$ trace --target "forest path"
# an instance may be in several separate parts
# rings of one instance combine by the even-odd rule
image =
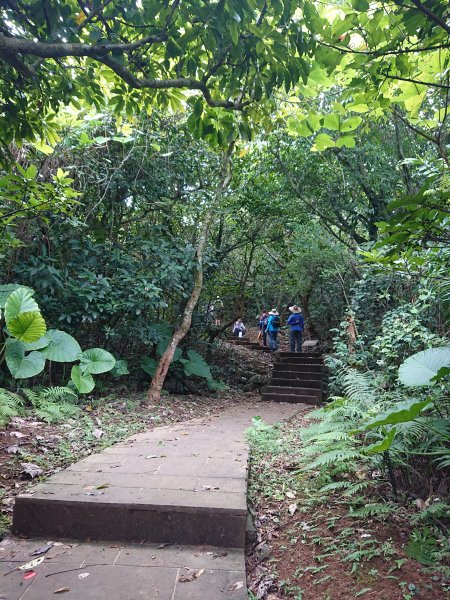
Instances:
[[[259,416],[268,424],[292,417],[301,409],[301,405],[250,401],[230,408],[217,415],[159,428],[137,435],[74,464],[35,487],[33,494],[18,495],[14,511],[13,531],[35,540],[9,539],[0,544],[0,592],[8,600],[47,600],[59,589],[68,600],[138,600],[214,600],[222,598],[241,600],[246,598],[244,554],[247,508],[248,447],[244,431],[251,426],[253,417]],[[48,539],[90,540],[88,542],[55,544],[43,557],[43,562],[31,568],[36,574],[25,580],[23,570],[12,570],[32,559],[30,553],[44,546]]]

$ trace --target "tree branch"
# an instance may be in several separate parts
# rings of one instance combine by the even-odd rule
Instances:
[[[136,42],[124,44],[104,44],[92,46],[88,44],[74,43],[61,43],[57,44],[34,41],[21,38],[16,38],[0,35],[0,54],[9,53],[31,55],[49,59],[54,59],[66,57],[89,57],[109,67],[132,88],[139,89],[167,89],[174,88],[200,90],[209,106],[237,110],[241,110],[250,102],[244,102],[240,99],[236,100],[213,100],[211,93],[205,82],[190,78],[183,77],[171,79],[160,79],[138,78],[108,54],[112,52],[129,52],[147,45],[164,42],[169,38],[166,32],[155,35],[150,35]]]
[[[441,27],[450,35],[450,26],[445,21],[435,14],[423,4],[418,0],[410,0],[417,8],[421,12],[427,16],[430,20],[434,22]]]
[[[405,78],[397,75],[397,76],[390,75],[386,73],[382,73],[384,77],[395,80],[399,80],[413,83],[419,85],[427,86],[442,89],[448,90],[449,86],[447,85],[434,83],[432,82],[426,82],[409,78]]]

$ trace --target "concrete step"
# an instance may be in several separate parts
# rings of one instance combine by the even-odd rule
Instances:
[[[275,371],[281,368],[281,370],[291,371],[295,373],[312,373],[323,374],[325,369],[323,365],[317,364],[292,364],[281,362],[276,362],[274,365],[274,371]],[[284,368],[287,366],[288,368]]]
[[[308,387],[312,387],[317,388],[322,387],[323,380],[316,380],[296,378],[292,377],[290,378],[276,377],[272,377],[270,381],[271,385],[279,386],[298,387],[296,388]]]
[[[248,346],[250,345],[250,341],[247,339],[240,338],[236,338],[235,340],[228,342],[235,345],[239,345]]]
[[[248,336],[239,337],[233,336],[228,336],[225,340],[230,342],[233,341],[250,341],[250,337]]]
[[[308,395],[292,394],[288,394],[265,392],[262,393],[262,399],[265,401],[279,402],[290,403],[301,403],[313,405],[320,405],[321,399],[321,395],[313,394],[318,390],[311,390],[312,394]]]
[[[318,392],[317,388],[305,387],[290,386],[286,385],[286,386],[271,381],[268,386],[263,388],[263,393],[278,394],[290,394],[304,396],[309,396],[313,393],[318,395],[317,392]]]
[[[323,365],[323,361],[320,357],[304,356],[301,354],[295,354],[290,356],[279,356],[278,359],[281,363],[296,364],[318,364]]]
[[[274,365],[273,370],[273,374],[281,375],[283,377],[314,377],[312,378],[320,377],[324,377],[325,373],[321,367],[316,367],[309,365],[302,366],[301,368],[295,365],[288,365],[292,368],[288,369],[282,368],[278,365]]]
[[[96,454],[91,455],[33,487],[33,495],[25,493],[16,497],[13,516],[13,532],[23,537],[68,538],[124,542],[143,541],[167,544],[209,545],[230,548],[244,548],[247,517],[247,495],[248,447],[244,433],[256,413],[269,424],[295,415],[296,407],[274,407],[269,404],[246,403],[230,408],[208,421],[202,418],[163,427],[137,434]]]
[[[302,352],[300,353],[296,352],[284,351],[280,351],[277,355],[283,358],[288,357],[294,357],[313,358],[322,359],[321,354],[312,352]]]
[[[319,363],[314,363],[303,365],[299,365],[296,363],[287,362],[283,361],[284,362],[278,362],[274,364],[274,368],[277,372],[288,371],[298,373],[310,372],[323,373],[323,365]]]
[[[271,384],[279,386],[285,386],[285,385],[294,387],[298,387],[313,388],[322,389],[323,383],[321,379],[317,380],[318,379],[299,379],[295,380],[289,379],[272,378],[270,382]],[[298,386],[295,385],[295,381],[298,381]]]

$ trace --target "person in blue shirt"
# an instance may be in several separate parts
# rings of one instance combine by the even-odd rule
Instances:
[[[269,316],[267,312],[268,311],[264,309],[261,314],[258,321],[258,325],[260,332],[259,337],[258,335],[259,340],[262,337],[263,346],[267,346],[267,334],[266,329]]]
[[[268,334],[269,338],[269,347],[271,352],[275,352],[278,348],[278,342],[277,338],[280,327],[280,319],[279,314],[275,308],[268,312],[269,317],[267,323],[266,330]]]
[[[301,308],[296,305],[293,306],[288,308],[292,315],[290,315],[287,322],[290,327],[290,348],[291,352],[296,352],[301,353],[302,349],[302,336],[304,328],[304,319]]]

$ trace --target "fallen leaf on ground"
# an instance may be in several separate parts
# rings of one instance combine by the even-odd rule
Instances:
[[[87,572],[85,572],[78,575],[79,580],[80,579],[83,579],[89,576],[91,574]]]
[[[104,435],[104,431],[100,429],[94,429],[93,432],[94,437],[98,439],[99,439]]]
[[[69,591],[69,588],[67,587],[62,587],[60,588],[59,588],[52,593],[57,594],[59,594],[64,593]]]
[[[18,438],[22,438],[27,437],[27,435],[20,432],[14,431],[9,433],[10,436]]]
[[[6,452],[9,454],[16,454],[22,452],[19,446],[17,445],[13,445],[6,448]]]
[[[95,487],[95,489],[99,490],[108,488],[111,485],[108,483],[105,483],[101,484]]]
[[[296,503],[292,503],[294,504],[289,505],[288,510],[290,515],[292,515],[296,512],[297,508],[297,504]]]
[[[178,580],[180,582],[191,582],[194,580],[199,578],[205,571],[205,569],[201,569],[198,571],[191,571],[187,574],[181,574]]]
[[[50,542],[48,544],[44,546],[37,549],[30,553],[30,556],[39,556],[48,552],[54,545],[54,543]]]
[[[45,557],[44,556],[40,556],[40,557],[26,563],[18,567],[19,570],[24,570],[26,571],[34,569],[37,566],[43,562]]]
[[[286,497],[291,498],[289,499],[294,499],[296,495],[294,492],[290,491],[289,491],[287,492],[286,493]]]
[[[37,465],[33,463],[20,463],[23,468],[22,472],[20,473],[28,475],[32,478],[36,477],[40,475],[44,472],[42,468],[41,468]]]
[[[145,459],[154,459],[159,457],[156,455],[149,455],[145,457],[147,458]]]
[[[243,588],[244,584],[243,581],[237,581],[228,588],[228,591],[234,591]]]

